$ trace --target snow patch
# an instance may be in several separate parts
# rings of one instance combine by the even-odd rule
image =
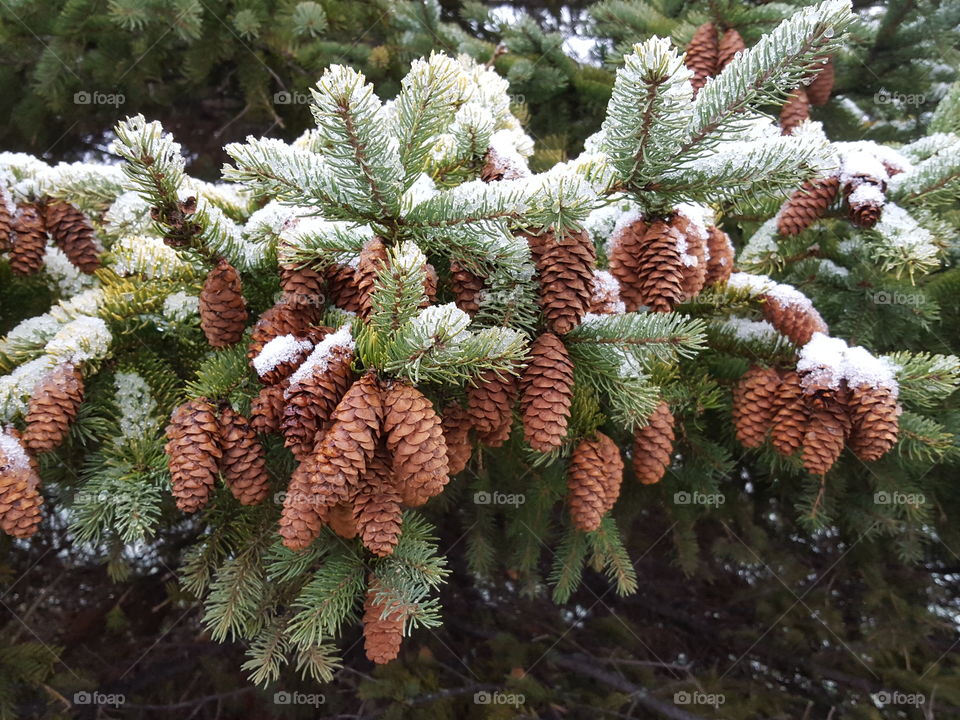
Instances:
[[[347,323],[335,332],[327,334],[313,349],[311,353],[290,377],[289,386],[284,396],[288,396],[291,389],[307,378],[317,373],[325,372],[335,352],[351,353],[356,346],[351,333],[351,326]]]
[[[260,378],[272,371],[280,364],[294,361],[304,353],[312,348],[313,344],[309,339],[301,338],[289,334],[275,337],[266,344],[261,351],[253,360],[253,365]]]

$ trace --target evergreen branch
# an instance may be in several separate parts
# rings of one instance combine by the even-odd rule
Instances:
[[[588,549],[587,535],[572,526],[568,526],[560,539],[557,550],[554,556],[552,569],[549,579],[554,586],[552,594],[553,601],[558,604],[565,604],[579,586],[582,580],[582,574]]]
[[[291,606],[294,613],[287,628],[289,639],[297,648],[306,649],[319,646],[327,636],[336,636],[343,623],[356,621],[356,610],[365,586],[365,570],[362,558],[350,548],[342,547],[331,552],[313,576],[304,586]]]
[[[372,310],[369,319],[369,328],[381,336],[382,341],[390,341],[400,329],[414,318],[425,303],[426,258],[418,246],[410,240],[396,248],[392,248],[388,253],[388,262],[379,270],[371,300]]]
[[[624,546],[621,534],[613,517],[608,514],[602,518],[600,527],[595,531],[586,534],[588,542],[596,560],[596,564],[602,566],[609,579],[614,583],[617,594],[623,596],[635,593],[637,589],[637,578],[635,569]]]

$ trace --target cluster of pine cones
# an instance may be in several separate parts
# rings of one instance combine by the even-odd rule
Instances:
[[[26,427],[22,434],[12,427],[0,432],[0,530],[13,537],[24,538],[32,536],[40,526],[43,497],[39,491],[40,481],[36,455],[54,450],[62,444],[72,422],[76,419],[84,392],[83,378],[78,368],[68,362],[55,367],[42,378],[34,389],[25,415]]]
[[[708,79],[721,72],[737,53],[745,49],[745,44],[741,35],[734,28],[727,28],[721,35],[713,22],[707,22],[697,29],[686,49],[685,64],[694,76],[691,82],[695,94],[705,85]],[[825,57],[820,59],[820,65],[811,69],[805,85],[798,88],[789,95],[780,113],[780,124],[783,134],[789,134],[809,117],[810,105],[821,106],[826,104],[833,89],[835,74],[832,60]]]
[[[84,273],[92,273],[101,266],[100,257],[101,249],[95,237],[94,229],[82,212],[69,203],[47,199],[38,203],[25,203],[17,207],[9,200],[9,195],[5,191],[0,200],[0,252],[9,252],[10,267],[15,274],[23,276],[37,273],[43,266],[48,234],[74,265]]]

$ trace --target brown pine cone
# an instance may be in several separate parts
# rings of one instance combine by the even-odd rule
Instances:
[[[825,215],[829,207],[837,198],[839,190],[839,179],[835,176],[806,181],[799,190],[795,191],[780,211],[777,226],[777,234],[790,236],[797,235],[805,230],[815,221]]]
[[[787,303],[771,295],[763,295],[763,312],[765,319],[772,324],[777,331],[786,336],[794,343],[799,346],[807,345],[815,332],[828,333],[828,327],[818,312],[811,306],[808,307]]]
[[[804,122],[809,119],[809,114],[810,104],[808,100],[807,93],[805,89],[801,87],[794,90],[788,97],[786,102],[782,108],[779,119],[782,135],[789,135],[793,133],[794,129]]]
[[[355,509],[353,503],[340,503],[328,509],[326,521],[331,530],[340,537],[349,540],[354,539],[359,534],[359,530],[357,522],[355,518]]]
[[[531,347],[529,362],[524,371],[521,382],[522,391],[521,404],[525,439],[532,448],[540,452],[549,452],[561,446],[566,435],[573,392],[573,364],[562,341],[553,333],[542,333]]]
[[[371,573],[367,594],[364,605],[363,628],[366,655],[369,660],[377,664],[384,664],[398,657],[403,637],[403,617],[402,610],[384,606],[384,601],[376,598],[381,584]],[[384,610],[388,610],[386,618],[381,618]]]
[[[251,425],[256,432],[262,434],[267,434],[280,431],[280,424],[285,405],[284,395],[286,384],[282,384],[263,387],[251,403]]]
[[[832,59],[820,58],[818,63],[813,71],[815,74],[813,79],[806,89],[809,102],[813,105],[818,106],[824,106],[828,101],[833,89],[835,78],[835,71]]]
[[[499,377],[492,371],[485,371],[476,378],[476,385],[469,386],[467,392],[467,413],[473,426],[481,437],[486,436],[501,437],[505,431],[508,438],[512,421],[512,410],[517,398],[518,390],[517,377],[510,375]]]
[[[845,443],[845,439],[850,430],[851,424],[845,408],[841,403],[831,402],[819,408],[811,408],[809,415],[809,420],[804,438],[801,458],[804,466],[811,474],[822,475],[829,471],[841,454]]]
[[[264,345],[260,353],[254,359],[252,363],[260,382],[266,385],[274,385],[287,381],[290,377],[304,362],[312,352],[314,347],[313,339],[326,333],[326,328],[317,328],[318,332],[314,333],[313,337],[296,337],[292,335],[285,335],[276,337]]]
[[[354,520],[364,546],[378,557],[385,557],[392,554],[398,543],[402,527],[402,498],[399,490],[392,481],[392,474],[382,458],[375,456],[371,463],[372,472],[368,472],[363,486],[354,501]]]
[[[79,370],[70,363],[64,363],[51,370],[34,388],[25,418],[27,425],[22,437],[22,444],[33,454],[51,451],[60,446],[67,434],[70,424],[76,419],[84,394],[83,378]]]
[[[366,472],[375,450],[382,431],[387,432],[384,422],[384,394],[374,373],[368,372],[349,388],[332,413],[330,427],[319,439],[315,451],[316,472],[314,486],[321,504],[330,506],[350,501],[358,489],[359,480]]]
[[[313,479],[316,472],[315,458],[311,455],[297,466],[292,474],[284,499],[279,524],[279,532],[284,546],[297,551],[305,549],[319,536],[328,515],[328,507],[323,504],[314,486]]]
[[[789,456],[795,454],[802,446],[807,427],[808,413],[798,375],[794,370],[783,374],[774,402],[774,412],[771,429],[771,444],[780,455]]]
[[[649,418],[647,425],[635,431],[632,449],[632,466],[636,477],[644,485],[654,484],[660,481],[670,464],[675,440],[674,427],[675,420],[666,402],[661,400]]]
[[[8,191],[4,188],[0,187],[0,252],[7,252],[12,248],[13,242],[13,234],[14,216],[17,210]]]
[[[457,307],[467,313],[472,317],[479,311],[479,296],[484,287],[484,280],[469,271],[453,260],[450,264],[450,283]]]
[[[568,486],[568,501],[572,522],[579,530],[590,531],[598,529],[603,516],[611,510],[619,496],[624,467],[618,446],[607,436],[597,431],[594,438],[581,440],[574,449],[567,478]]]
[[[642,303],[639,297],[640,275],[641,267],[640,262],[641,252],[644,245],[644,237],[648,228],[647,223],[640,218],[623,227],[618,233],[609,257],[609,269],[611,273],[618,281],[621,301],[623,300],[628,311],[635,312]]]
[[[429,263],[425,263],[424,268],[424,281],[423,285],[425,298],[421,301],[420,307],[424,308],[435,302],[437,298],[437,292],[439,281],[439,277],[434,266]]]
[[[853,224],[859,227],[868,229],[874,227],[880,219],[885,199],[881,184],[865,180],[854,188],[848,186],[845,190],[845,195],[849,206],[848,217]]]
[[[74,265],[84,273],[91,273],[101,266],[100,249],[95,239],[94,230],[82,212],[71,204],[61,201],[54,201],[46,205],[45,214],[46,228],[55,242]]]
[[[220,429],[222,456],[220,467],[224,480],[234,496],[242,505],[260,504],[269,494],[269,478],[266,467],[264,450],[248,420],[229,406],[225,406],[220,413]]]
[[[762,445],[773,418],[780,381],[779,375],[773,369],[753,366],[744,375],[733,392],[733,420],[738,441],[746,448],[755,448]]]
[[[687,68],[693,72],[694,76],[691,81],[694,91],[694,95],[704,86],[707,80],[718,72],[718,59],[719,47],[716,27],[709,22],[700,26],[693,36],[687,48],[684,62]]]
[[[704,285],[711,285],[727,281],[732,273],[734,264],[734,248],[727,233],[715,226],[709,226],[707,244],[708,258],[706,264],[707,271]]]
[[[594,245],[588,234],[583,231],[559,238],[551,231],[544,234],[531,243],[540,283],[540,304],[547,324],[551,331],[565,335],[577,326],[589,308],[593,287],[593,271],[596,259]]]
[[[23,539],[35,534],[41,520],[41,509],[43,498],[39,491],[40,479],[32,458],[25,452],[15,431],[11,428],[4,432],[0,427],[0,530],[10,536]]]
[[[42,268],[46,246],[47,236],[43,221],[36,204],[23,204],[13,221],[14,239],[13,244],[9,257],[11,270],[17,275],[24,276],[34,274]]]
[[[360,311],[361,305],[360,301],[361,293],[359,288],[355,269],[349,265],[343,264],[334,264],[327,268],[324,274],[329,299],[339,308],[348,312],[356,313]]]
[[[178,508],[189,513],[197,511],[205,505],[214,486],[222,456],[220,430],[214,408],[205,398],[197,398],[184,403],[174,411],[166,431],[168,441],[165,446],[172,483],[173,493]]]
[[[440,419],[429,400],[417,389],[406,383],[395,381],[384,391],[384,417],[383,428],[386,445],[392,456],[392,468],[405,505],[416,508],[441,492],[449,480],[449,468],[447,460],[447,450]]]
[[[323,429],[335,408],[354,380],[351,364],[353,360],[352,350],[344,347],[333,347],[326,359],[309,368],[309,372],[292,380],[284,396],[285,406],[282,411],[280,427],[285,439],[285,444],[300,461],[313,450],[318,433]]]
[[[240,278],[235,268],[222,258],[207,276],[199,299],[200,311],[200,323],[209,344],[213,347],[226,347],[239,341],[242,337],[248,316]]]
[[[682,232],[686,242],[686,250],[682,257],[683,262],[681,291],[682,301],[688,302],[701,292],[706,282],[707,272],[706,251],[706,243],[698,230],[681,215],[677,215],[677,226]]]
[[[247,354],[248,359],[252,361],[269,341],[279,336],[286,335],[303,336],[307,328],[304,318],[290,305],[281,300],[263,312],[258,319],[253,328]]]
[[[356,282],[359,293],[359,304],[360,308],[358,313],[363,319],[368,316],[372,308],[372,294],[375,288],[378,274],[386,265],[388,261],[387,249],[382,239],[378,237],[374,237],[366,243],[361,251],[359,262],[356,269]]]
[[[636,297],[640,304],[648,307],[655,312],[670,312],[682,299],[684,267],[680,247],[683,237],[671,221],[659,219],[650,224],[644,236],[639,258],[638,286],[636,288]]]
[[[902,410],[889,387],[863,384],[852,389],[848,405],[852,426],[851,434],[848,443],[850,448],[859,459],[866,461],[876,461],[892,449],[897,440],[899,429],[899,416]]]
[[[472,445],[469,434],[472,424],[467,411],[458,403],[451,403],[445,408],[441,420],[441,425],[446,445],[449,474],[455,475],[463,471],[466,467],[472,454]]]
[[[520,164],[514,159],[504,156],[491,146],[484,155],[484,163],[480,172],[480,179],[486,183],[504,180],[513,180],[529,176],[528,168]]]
[[[280,266],[281,287],[284,293],[284,301],[294,307],[297,312],[306,313],[310,323],[319,322],[325,300],[324,291],[324,276],[309,266],[301,266],[291,262]]]
[[[594,270],[591,299],[587,312],[598,314],[619,314],[625,312],[625,304],[621,301],[619,283],[611,273],[605,270]]]
[[[746,48],[745,43],[742,37],[737,30],[730,28],[724,32],[722,37],[719,42],[717,68],[717,73],[723,70],[734,58],[738,52],[743,52]]]

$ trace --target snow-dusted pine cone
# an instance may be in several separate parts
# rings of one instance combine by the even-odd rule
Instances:
[[[372,308],[371,301],[371,296],[374,290],[378,274],[388,262],[387,250],[382,238],[375,237],[366,242],[361,252],[356,271],[356,282],[359,293],[359,315],[364,318],[368,316]]]
[[[597,314],[616,314],[625,312],[625,305],[621,300],[619,282],[608,270],[594,270],[591,299],[588,311]]]
[[[440,417],[436,413],[431,402],[417,389],[403,382],[393,381],[384,392],[384,413],[383,430],[386,446],[392,456],[392,468],[405,505],[412,507],[420,506],[442,491],[449,480],[449,467],[447,459],[447,450]]]
[[[681,298],[685,303],[696,297],[706,284],[707,270],[707,252],[706,239],[698,228],[679,213],[675,220],[675,225],[682,233],[685,240],[686,249],[682,256],[683,267],[682,271]]]
[[[773,369],[754,366],[749,369],[740,380],[733,394],[733,420],[738,441],[747,448],[758,448],[763,442],[772,422],[780,380],[779,374]]]
[[[719,42],[718,50],[717,73],[721,71],[733,60],[737,53],[745,50],[745,43],[741,35],[737,30],[730,28],[724,32]]]
[[[199,299],[200,311],[200,323],[209,344],[213,347],[226,347],[239,341],[242,337],[248,316],[239,273],[222,257],[207,276]]]
[[[715,226],[708,226],[707,252],[708,258],[706,264],[707,271],[704,285],[711,285],[728,281],[733,270],[735,253],[733,245],[727,233]]]
[[[16,207],[5,188],[0,187],[0,252],[6,252],[10,250],[13,243],[13,234],[14,216],[16,212]]]
[[[806,181],[803,186],[793,194],[781,209],[777,223],[777,230],[779,234],[788,236],[797,235],[805,230],[815,221],[825,215],[830,205],[836,200],[839,190],[839,179],[835,176]]]
[[[280,301],[263,312],[258,319],[253,328],[247,354],[248,359],[252,361],[269,341],[277,337],[285,335],[301,336],[305,334],[307,327],[301,314],[297,313],[294,307],[287,303]]]
[[[11,270],[17,275],[24,276],[34,274],[42,268],[46,246],[47,236],[42,217],[36,205],[32,204],[24,204],[19,209],[13,221],[14,238],[9,257]]]
[[[19,439],[12,434],[0,429],[0,529],[9,536],[22,539],[32,536],[36,531],[40,523],[43,498],[39,491],[40,477],[20,443]]]
[[[214,486],[222,453],[220,441],[220,429],[214,407],[204,398],[196,398],[185,403],[174,411],[166,430],[168,441],[165,447],[177,508],[189,513],[197,511],[205,505]]]
[[[264,450],[249,421],[227,405],[221,411],[219,420],[222,455],[220,466],[224,480],[234,496],[243,505],[260,504],[269,494],[269,477],[267,471]]]
[[[22,437],[23,445],[33,454],[48,452],[60,446],[67,434],[70,424],[76,419],[84,394],[83,378],[79,370],[72,364],[66,363],[57,366],[44,376],[34,389],[29,402],[25,419],[27,424]]]
[[[806,298],[798,298],[794,301],[766,293],[763,297],[763,313],[765,318],[779,332],[787,337],[795,344],[802,347],[809,342],[815,333],[828,333],[828,327],[817,311]]]
[[[636,477],[643,484],[654,484],[660,481],[670,464],[675,439],[674,428],[674,418],[666,402],[661,400],[649,418],[647,425],[635,431],[632,447],[632,466]]]
[[[62,250],[72,264],[85,273],[91,273],[100,267],[100,249],[96,241],[93,228],[83,213],[71,204],[60,201],[55,201],[46,205],[45,212],[46,227],[54,241]]]
[[[639,296],[641,251],[644,246],[644,240],[648,227],[646,222],[639,218],[619,229],[617,233],[609,256],[609,270],[619,283],[620,300],[623,300],[628,311],[636,311],[642,303]]]
[[[707,80],[718,72],[718,56],[719,52],[717,30],[713,23],[708,22],[698,28],[687,47],[685,57],[685,65],[692,71],[694,75],[691,81],[695,94],[704,86]]]
[[[521,380],[522,393],[521,402],[525,440],[534,449],[540,452],[549,452],[561,446],[566,435],[573,392],[573,364],[562,341],[553,333],[542,333],[531,346],[529,361]]]
[[[865,461],[877,461],[891,449],[896,443],[899,431],[899,417],[901,410],[895,395],[890,388],[881,385],[877,386],[865,384],[852,388],[848,405],[852,428],[848,444],[857,457]]]

